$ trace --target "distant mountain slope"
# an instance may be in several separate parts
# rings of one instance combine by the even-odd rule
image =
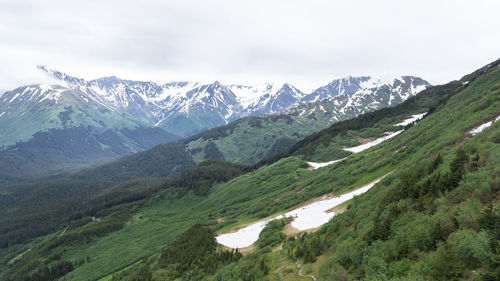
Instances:
[[[53,86],[41,84],[21,87],[3,94],[0,98],[0,143],[3,148],[0,152],[0,175],[7,176],[53,172],[65,168],[65,170],[110,161],[129,154],[144,150],[158,144],[174,140],[178,137],[155,127],[150,126],[141,121],[115,111],[95,101],[88,99],[87,94],[77,90],[60,86]]]
[[[356,90],[352,92],[344,91],[338,96],[306,103],[301,103],[277,114],[259,117],[246,117],[226,125],[212,129],[179,141],[160,145],[152,149],[85,172],[81,175],[87,178],[97,177],[118,179],[148,176],[158,177],[173,176],[205,160],[223,159],[230,162],[244,164],[252,164],[271,156],[278,154],[287,150],[300,139],[340,121],[351,119],[361,114],[390,106],[395,106],[418,92],[425,85],[415,86],[408,86],[414,90],[406,92],[401,89],[402,81],[394,80],[392,84],[385,84],[369,89]],[[411,77],[406,79],[408,84],[414,83]],[[414,85],[418,85],[421,81],[415,81]]]
[[[161,85],[151,82],[124,80],[113,76],[91,80],[86,80],[70,76],[64,73],[39,66],[39,68],[64,86],[80,90],[88,94],[88,98],[121,112],[177,135],[187,137],[211,128],[217,127],[246,116],[258,116],[280,112],[300,102],[316,101],[321,99],[334,97],[340,94],[353,95],[357,92],[362,91],[372,92],[379,91],[386,91],[391,102],[401,101],[430,85],[426,81],[416,77],[406,76],[389,81],[384,81],[367,76],[338,79],[310,93],[305,93],[288,83],[282,85],[274,84],[248,85],[224,85],[218,82],[210,84],[205,84],[194,82],[172,82]]]
[[[188,136],[226,124],[244,116],[286,113],[270,117],[247,119],[228,125],[227,129],[219,128],[183,142],[192,165],[208,159],[224,159],[235,162],[249,164],[285,150],[300,138],[324,128],[336,122],[354,117],[361,113],[397,104],[430,85],[422,79],[413,77],[403,77],[386,82],[368,77],[338,79],[308,95],[290,84],[277,85],[267,84],[252,86],[232,85],[226,86],[218,82],[208,84],[181,82],[173,82],[161,85],[151,82],[123,80],[113,76],[88,81],[40,66],[40,70],[48,74],[50,82],[60,85],[44,84],[23,86],[0,95],[0,154],[14,164],[0,164],[0,174],[5,178],[11,178],[13,174],[54,172],[101,163],[149,148],[154,145],[175,140],[177,135]],[[72,129],[66,133],[58,131]],[[182,157],[174,161],[184,161]],[[305,100],[316,100],[310,103]],[[52,146],[47,140],[54,142]]]
[[[243,111],[242,116],[256,116],[268,114],[276,113],[288,108],[293,105],[301,101],[306,95],[298,89],[289,83],[285,83],[281,88],[276,87],[272,87],[267,91],[263,94],[260,95],[259,99],[251,104]]]

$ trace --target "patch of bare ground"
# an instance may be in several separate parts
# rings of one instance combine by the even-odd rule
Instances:
[[[359,137],[357,138],[359,143],[362,144],[368,143],[373,141],[377,139],[378,138],[373,137],[367,138],[363,138]]]
[[[300,188],[296,188],[295,190],[297,194],[298,193],[302,192],[307,189],[311,187],[312,186],[308,185]]]
[[[243,254],[246,254],[253,251],[255,248],[254,244],[251,245],[247,247],[242,248],[238,248],[238,251]],[[234,249],[228,247],[221,244],[218,245],[220,249],[230,251]]]
[[[280,244],[279,245],[273,248],[272,251],[272,252],[276,252],[282,250],[283,249],[283,245],[281,244]]]
[[[342,213],[346,211],[347,210],[347,206],[346,204],[342,204],[337,206],[336,206],[326,211],[328,213],[334,212],[337,215]]]

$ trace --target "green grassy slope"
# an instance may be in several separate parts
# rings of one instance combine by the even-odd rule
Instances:
[[[500,191],[500,147],[499,143],[500,123],[496,123],[479,135],[472,137],[468,134],[469,130],[500,115],[500,70],[496,65],[469,84],[467,88],[454,96],[439,110],[396,139],[400,148],[396,154],[404,161],[400,169],[363,196],[354,201],[347,212],[335,218],[318,232],[296,241],[291,241],[284,246],[292,257],[306,262],[320,280],[496,280],[500,277],[498,264],[500,229],[499,197]]]
[[[305,160],[322,147],[333,129],[325,130],[284,155],[228,182],[215,184],[206,197],[180,193],[172,186],[157,191],[142,200],[104,209],[93,219],[84,221],[63,233],[64,227],[57,233],[26,244],[3,250],[2,277],[6,279],[33,273],[43,266],[53,266],[64,260],[77,265],[60,280],[109,280],[116,271],[126,280],[143,269],[157,278],[167,278],[169,269],[161,267],[156,258],[173,239],[196,223],[210,226],[217,231],[224,231],[288,209],[310,199],[329,192],[340,193],[364,184],[391,171],[397,170],[367,193],[355,199],[345,213],[336,217],[317,232],[284,244],[284,250],[274,252],[264,249],[248,255],[239,261],[220,268],[218,272],[201,278],[220,280],[298,280],[292,258],[299,258],[305,269],[323,280],[365,279],[370,280],[439,280],[457,278],[474,278],[472,270],[483,272],[491,270],[490,262],[497,248],[486,246],[494,233],[495,224],[485,224],[476,214],[484,212],[490,202],[493,207],[493,222],[498,211],[499,173],[499,122],[472,139],[466,133],[472,128],[500,115],[500,69],[497,63],[459,81],[427,93],[440,104],[432,108],[416,107],[408,111],[394,112],[376,119],[366,127],[355,122],[329,139],[333,142],[337,136],[345,136],[342,142],[355,142],[357,137],[374,137],[386,130],[398,130],[389,126],[423,110],[430,112],[428,116],[396,137],[344,161],[318,170],[309,170]],[[101,233],[90,232],[99,226],[120,226]],[[70,240],[78,234],[85,234],[86,239]],[[472,241],[473,249],[460,240]],[[446,272],[456,272],[458,276],[447,276]],[[434,161],[441,154],[442,162]],[[23,258],[14,258],[25,251]],[[374,127],[373,136],[367,133]],[[327,161],[337,156],[332,153]]]
[[[183,140],[156,146],[150,150],[126,157],[100,167],[81,172],[81,177],[92,178],[107,178],[112,177],[117,179],[132,178],[141,176],[164,177],[175,176],[205,160],[214,159],[223,159],[227,161],[244,164],[250,164],[286,150],[298,140],[308,134],[321,129],[312,125],[315,120],[305,120],[301,122],[296,122],[290,117],[286,115],[277,115],[264,117],[249,117],[234,122],[229,125],[213,129]]]
[[[205,160],[223,159],[230,162],[244,164],[253,164],[264,159],[286,151],[298,141],[308,135],[321,130],[334,123],[356,117],[359,112],[337,113],[334,120],[332,112],[315,110],[318,104],[328,109],[329,99],[309,105],[304,105],[296,110],[282,114],[259,117],[247,117],[233,122],[225,126],[218,127],[179,141],[160,145],[152,149],[82,173],[82,177],[101,178],[111,177],[116,178],[131,178],[145,176],[159,177],[174,176]],[[299,114],[300,110],[306,110],[307,114]],[[422,104],[420,108],[429,108]],[[366,108],[367,112],[375,108]]]
[[[416,280],[452,279],[445,271],[450,270],[457,276],[473,276],[472,270],[483,272],[490,268],[490,257],[495,253],[484,242],[491,238],[492,232],[480,227],[480,214],[468,219],[470,212],[480,213],[487,210],[488,203],[498,207],[498,156],[498,124],[473,138],[468,138],[468,131],[478,125],[500,115],[500,68],[494,67],[476,77],[467,85],[462,85],[466,80],[453,84],[457,86],[447,100],[421,121],[397,137],[365,152],[352,156],[346,161],[322,169],[309,171],[299,157],[289,157],[242,176],[222,185],[217,185],[206,199],[192,206],[189,212],[180,214],[186,220],[191,212],[201,221],[213,222],[217,217],[226,220],[215,229],[230,229],[237,225],[279,212],[306,200],[328,192],[341,192],[370,181],[396,168],[395,173],[385,179],[371,191],[355,200],[344,215],[339,216],[316,233],[285,245],[285,254],[290,248],[290,256],[306,263],[305,267],[323,280],[335,280],[337,272],[342,278],[377,280],[415,276]],[[414,191],[417,199],[406,199],[387,204],[387,197],[393,189],[402,188],[400,182],[423,167],[425,171],[439,153],[444,161],[435,171],[445,174],[451,167],[460,144],[466,152],[469,161],[460,172],[463,178],[456,188],[447,187],[432,197],[418,197],[419,191]],[[216,275],[217,280],[240,279],[250,269],[263,280],[278,280],[275,275],[284,276],[288,270],[271,261],[276,254],[258,252],[252,256],[222,268]],[[382,240],[370,234],[378,223],[383,224],[395,206],[401,209],[398,215],[391,214],[394,225]],[[437,219],[443,219],[439,238],[431,235]],[[478,243],[476,248],[468,248],[463,244],[457,244],[460,238],[471,239],[471,243]],[[436,258],[440,255],[452,255],[453,260],[439,264]],[[269,270],[267,274],[257,266],[263,260],[268,261]],[[153,276],[160,276],[162,270],[152,265]],[[369,253],[369,258],[354,255],[361,252]],[[422,184],[417,176],[416,189]],[[434,272],[426,273],[426,268],[432,268]],[[243,274],[239,278],[235,271]],[[338,269],[332,273],[329,268]],[[471,187],[482,186],[479,190]],[[468,223],[474,227],[467,228]],[[78,276],[76,268],[74,277]]]

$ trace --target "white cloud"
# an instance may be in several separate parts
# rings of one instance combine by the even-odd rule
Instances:
[[[0,89],[8,89],[31,80],[36,64],[42,64],[85,78],[114,75],[126,78],[164,82],[174,80],[213,80],[242,82],[267,81],[290,81],[301,86],[318,86],[340,76],[364,74],[373,75],[418,75],[435,83],[443,83],[461,76],[499,57],[500,39],[498,35],[500,2],[496,1],[427,0],[423,1],[364,1],[356,0],[334,1],[261,1],[201,1],[188,0],[162,1],[40,1],[0,0]]]

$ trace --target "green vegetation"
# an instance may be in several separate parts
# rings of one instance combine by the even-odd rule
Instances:
[[[6,278],[17,280],[32,271],[34,265],[45,263],[45,258],[53,252],[58,252],[55,256],[59,257],[69,247],[77,248],[86,245],[111,232],[116,232],[126,225],[139,208],[148,209],[146,202],[153,196],[158,200],[170,202],[175,201],[180,211],[189,204],[197,198],[189,199],[191,193],[201,196],[205,195],[213,184],[227,181],[243,173],[246,167],[221,161],[208,161],[202,163],[178,177],[162,181],[154,180],[136,180],[118,184],[110,188],[100,191],[107,183],[92,184],[85,182],[49,181],[36,188],[30,189],[31,195],[24,194],[25,201],[11,203],[17,206],[25,204],[26,209],[18,210],[10,209],[11,213],[3,214],[1,219],[0,240],[4,253],[8,253],[17,245],[38,236],[49,233],[68,223],[60,235],[43,241],[43,245],[38,246],[26,253],[23,258],[12,265]],[[72,193],[70,197],[46,196],[48,187],[58,189],[71,185],[74,193],[81,192],[86,193],[93,191],[96,195],[80,197],[78,201]],[[179,232],[185,230],[185,226],[197,220],[188,220],[182,222]],[[12,255],[6,254],[4,262],[7,263],[12,259]],[[71,256],[67,259],[78,261],[82,259],[78,256]],[[38,205],[29,206],[34,200],[38,197]],[[87,253],[81,257],[91,257],[93,253]],[[144,222],[139,214],[138,223]],[[147,234],[141,231],[139,237]],[[187,198],[179,201],[179,197]],[[152,211],[155,215],[159,215],[156,211]],[[175,230],[172,235],[179,234]],[[10,218],[13,214],[17,219]],[[100,247],[101,251],[108,248]],[[130,256],[124,256],[126,261]]]
[[[144,185],[139,188],[141,181],[116,184],[109,189],[109,181],[80,183],[74,178],[75,191],[90,187],[89,199],[67,196],[65,203],[81,201],[83,206],[92,202],[100,202],[95,218],[84,212],[76,219],[65,219],[52,227],[59,230],[33,240],[38,234],[0,250],[2,279],[30,276],[45,266],[51,267],[62,261],[70,261],[75,267],[59,280],[149,280],[180,279],[195,280],[311,280],[297,275],[294,259],[300,260],[306,274],[312,274],[322,280],[497,280],[499,276],[500,161],[499,122],[473,138],[468,134],[469,130],[500,115],[500,69],[497,62],[458,81],[424,91],[418,98],[393,109],[337,124],[299,143],[289,152],[248,167],[214,161],[199,165],[192,171],[165,182],[143,180]],[[338,194],[367,183],[395,170],[365,194],[352,200],[346,210],[314,233],[293,235],[284,239],[283,249],[272,252],[271,247],[283,241],[279,221],[269,225],[261,234],[257,249],[239,259],[220,257],[213,239],[213,231],[228,231],[237,226],[282,212],[313,198],[329,193]],[[412,114],[429,111],[426,117],[396,137],[366,151],[350,156],[344,161],[316,170],[310,170],[305,160],[309,154],[327,150],[336,146],[327,142],[352,143],[358,138],[377,137],[381,132],[401,129],[392,126]],[[132,194],[145,194],[139,199],[106,205],[112,192],[121,192],[123,199]],[[35,210],[52,211],[54,206],[42,204],[36,208],[26,211],[24,215],[37,214]],[[24,213],[10,205],[6,210],[17,217]],[[8,234],[11,228],[5,227],[1,233]]]
[[[184,195],[191,190],[196,196],[205,196],[209,194],[210,189],[215,183],[222,182],[226,182],[244,173],[248,168],[242,165],[234,164],[219,160],[210,160],[203,162],[182,174],[170,180],[168,180],[160,187],[164,189],[178,190],[180,196]]]
[[[118,131],[110,130],[102,130],[95,128],[87,128],[80,126],[61,129],[50,129],[45,132],[40,131],[34,134],[31,139],[24,142],[19,142],[0,151],[0,182],[5,184],[34,181],[42,177],[63,172],[74,172],[92,166],[100,165],[126,155],[147,149],[157,144],[167,142],[177,138],[157,128],[140,127],[131,129],[122,128]]]
[[[6,248],[42,235],[47,234],[58,229],[65,223],[73,221],[69,227],[75,227],[83,221],[87,221],[90,216],[100,216],[101,212],[114,208],[128,207],[132,204],[142,204],[145,199],[160,191],[166,191],[179,197],[191,191],[198,196],[205,196],[214,183],[227,181],[243,173],[246,168],[241,165],[233,164],[222,161],[207,161],[200,164],[194,168],[179,176],[168,180],[139,179],[115,185],[108,189],[110,182],[91,182],[59,179],[40,182],[35,186],[29,186],[24,190],[16,190],[8,198],[22,197],[24,199],[7,202],[3,207],[6,211],[0,215],[0,248]],[[89,192],[94,192],[94,196],[89,196]],[[64,190],[64,194],[57,192]],[[115,213],[119,209],[114,209]]]
[[[391,164],[400,163],[400,169],[385,179],[371,191],[353,201],[346,212],[337,216],[316,233],[298,236],[287,240],[284,249],[292,259],[298,258],[311,265],[314,274],[324,280],[455,280],[459,279],[478,280],[498,280],[500,271],[498,263],[500,203],[497,198],[500,191],[500,148],[497,140],[499,124],[495,124],[476,137],[470,138],[467,132],[472,128],[499,115],[500,101],[500,70],[494,65],[490,68],[484,69],[464,78],[471,82],[466,87],[456,81],[454,91],[448,93],[448,101],[434,109],[429,116],[393,140],[359,155],[352,156],[343,164],[356,170],[361,169],[366,175],[367,167],[357,167],[356,162],[369,163],[374,159],[389,158]],[[266,253],[256,252],[220,270],[217,276],[223,280],[252,279],[259,280],[267,278],[273,280],[271,273],[277,267],[271,267],[266,270],[258,270],[259,260],[266,260]],[[331,168],[329,172],[341,178],[342,164]],[[309,147],[318,147],[317,140],[311,140]]]
[[[36,281],[48,281],[57,279],[62,276],[73,270],[74,266],[71,262],[65,261],[61,261],[50,267],[50,268],[46,266],[41,268],[36,272],[29,276],[21,277],[23,279],[17,279],[15,280]]]
[[[270,272],[270,258],[263,254],[270,252],[269,248],[250,254],[241,259],[239,262],[231,264],[221,269],[216,275],[215,280],[219,281],[228,280],[266,280],[264,279]]]
[[[209,228],[196,224],[182,234],[165,249],[159,259],[159,263],[162,268],[166,268],[167,272],[166,275],[171,279],[183,276],[188,276],[188,278],[194,278],[201,275],[214,273],[217,268],[222,265],[234,262],[240,259],[242,255],[236,250],[229,251],[223,250],[218,250],[217,244],[215,239],[214,232]]]
[[[488,195],[500,192],[500,180],[487,174],[498,169],[500,163],[495,158],[500,154],[500,149],[493,150],[485,166],[477,167],[474,163],[475,155],[474,146],[469,142],[466,152],[460,148],[456,150],[455,155],[449,164],[436,166],[434,161],[420,166],[418,170],[407,170],[391,181],[386,181],[372,193],[355,201],[346,213],[338,216],[320,231],[297,240],[289,240],[285,247],[291,257],[302,259],[306,262],[313,262],[321,255],[332,256],[322,263],[332,265],[347,273],[345,280],[361,279],[370,280],[396,280],[412,276],[418,280],[452,280],[466,278],[481,280],[479,276],[469,275],[475,272],[483,272],[483,280],[498,280],[498,266],[492,256],[499,251],[490,246],[498,243],[498,231],[496,227],[500,213],[485,207],[493,203],[498,206],[499,202]],[[331,280],[336,273],[327,274],[320,272],[324,280]],[[479,184],[483,185],[479,190],[474,186]]]
[[[472,139],[467,138],[466,132],[481,121],[498,115],[500,79],[500,72],[497,67],[481,77],[461,93],[451,99],[441,112],[431,115],[405,134],[426,132],[420,137],[434,141],[426,142],[406,143],[405,150],[410,151],[406,168],[390,176],[365,196],[356,199],[346,213],[337,216],[316,233],[289,240],[284,247],[292,258],[299,258],[307,262],[319,262],[319,276],[325,280],[456,280],[460,279],[483,280],[498,280],[498,219],[500,214],[498,196],[500,191],[499,166],[500,147],[494,140],[499,128],[498,124]],[[338,270],[332,271],[327,269],[332,267]],[[322,256],[329,257],[319,261]],[[398,153],[406,153],[400,149]]]
[[[19,88],[1,95],[0,112],[8,113],[3,115],[0,119],[0,184],[24,181],[64,172],[75,171],[115,160],[120,157],[148,149],[158,144],[175,140],[180,137],[168,133],[161,129],[150,126],[135,118],[117,113],[93,101],[82,98],[85,94],[77,90],[71,90],[56,86],[51,91],[63,91],[57,102],[50,100],[37,101],[31,99],[43,90],[41,86],[32,85]]]
[[[283,219],[275,220],[271,221],[267,224],[259,235],[259,238],[256,244],[259,248],[272,247],[277,245],[281,243],[285,240],[286,236],[282,231],[285,225],[289,223],[293,218],[285,218]]]
[[[332,119],[332,113],[325,112],[300,115],[297,110],[289,113],[259,117],[249,117],[240,119],[225,126],[214,128],[185,139],[174,142],[159,145],[151,149],[81,173],[82,178],[123,180],[139,177],[170,177],[178,175],[199,163],[208,160],[223,160],[234,163],[249,165],[276,155],[282,153],[287,156],[286,151],[298,141],[310,134],[317,132],[339,121],[346,120],[358,116],[357,112],[342,113],[337,111],[336,120]],[[319,151],[312,155],[311,160],[321,161],[327,158],[341,158],[351,154],[339,148],[343,145],[359,145],[358,137],[373,137],[384,132],[381,128],[390,128],[395,123],[379,125],[375,127],[370,126],[383,117],[385,111],[369,123],[365,122],[371,118],[360,119],[356,126],[333,126],[338,131],[342,131],[347,134],[336,140],[336,144],[325,152]],[[400,121],[401,115],[408,116],[412,113],[421,113],[418,111],[426,109],[442,100],[435,101],[435,97],[429,97],[424,103],[419,100],[413,102],[411,106],[407,106],[392,113],[390,121]],[[333,106],[331,101],[326,100],[321,103],[310,104],[311,108],[300,108],[307,111],[316,112],[316,107]],[[307,157],[308,153],[303,152],[302,156]],[[432,98],[433,104],[426,101]],[[346,129],[353,130],[348,133]]]

